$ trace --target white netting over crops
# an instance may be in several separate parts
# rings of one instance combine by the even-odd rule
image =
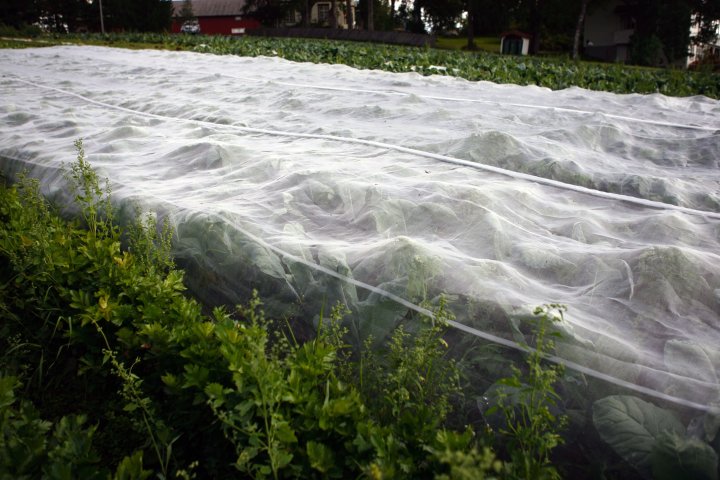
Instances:
[[[625,96],[574,89],[560,91],[436,77],[354,70],[349,67],[293,63],[273,58],[240,58],[184,53],[120,50],[86,47],[0,51],[0,162],[7,173],[30,167],[50,194],[63,194],[63,181],[57,167],[74,159],[73,141],[82,136],[90,162],[112,181],[114,201],[128,212],[133,202],[172,220],[177,230],[177,253],[191,272],[188,279],[197,294],[209,301],[237,302],[254,286],[271,307],[287,306],[312,314],[340,299],[354,311],[354,334],[385,335],[412,306],[446,292],[458,321],[474,334],[519,341],[517,321],[541,303],[567,303],[569,310],[558,355],[576,368],[677,401],[709,406],[720,397],[717,368],[720,364],[720,102],[701,97]]]

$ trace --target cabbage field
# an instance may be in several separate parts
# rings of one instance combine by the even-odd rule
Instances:
[[[139,209],[170,221],[175,230],[174,249],[192,291],[209,304],[241,302],[256,288],[272,313],[309,318],[339,301],[351,308],[351,333],[358,344],[369,335],[384,339],[409,312],[423,312],[443,294],[456,317],[453,327],[468,340],[515,350],[530,340],[526,323],[536,305],[555,303],[568,305],[554,361],[565,365],[578,393],[595,402],[594,419],[601,437],[620,452],[646,448],[623,444],[614,424],[661,420],[680,438],[700,439],[692,448],[713,457],[706,443],[717,435],[720,395],[720,102],[703,96],[675,98],[659,95],[622,95],[572,88],[556,91],[538,87],[475,82],[449,77],[352,69],[346,66],[297,63],[270,57],[245,58],[185,52],[133,51],[96,47],[61,47],[0,51],[0,168],[11,177],[26,169],[41,180],[44,193],[60,201],[69,199],[61,167],[75,158],[74,141],[82,137],[89,162],[110,182],[114,203],[127,220]]]

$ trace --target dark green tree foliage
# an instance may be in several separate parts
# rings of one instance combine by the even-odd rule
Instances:
[[[443,1],[431,0],[415,0],[415,8],[421,8],[431,27],[434,32],[441,32],[455,28],[465,7],[465,3],[461,0],[447,0]]]
[[[691,3],[693,11],[697,18],[700,24],[700,31],[697,37],[693,41],[704,43],[709,43],[717,38],[716,26],[712,23],[720,19],[720,1],[716,0],[693,0]]]
[[[505,2],[494,0],[466,0],[469,6],[474,7],[476,14],[474,17],[474,33],[478,35],[497,35],[508,29],[511,21],[511,11]]]
[[[393,27],[393,19],[390,14],[389,4],[382,0],[372,0],[372,30],[391,30]],[[356,22],[360,23],[361,27],[365,29],[370,29],[368,19],[369,9],[370,5],[368,0],[359,0],[356,7]]]
[[[179,19],[181,23],[194,19],[195,15],[193,9],[192,0],[184,0],[182,7],[179,13]]]
[[[691,6],[688,2],[681,0],[671,0],[661,4],[659,10],[657,31],[663,45],[664,54],[669,62],[674,62],[679,60],[683,60],[687,57],[690,40],[691,12]]]
[[[26,0],[0,0],[0,23],[9,26],[17,28],[34,23],[39,17],[40,6],[38,1]]]
[[[0,22],[16,28],[28,24],[39,23],[49,30],[56,32],[74,32],[80,30],[100,31],[99,14],[99,0],[93,0],[92,4],[84,0],[0,0]],[[164,0],[103,0],[103,10],[106,27],[113,30],[147,32],[161,32],[169,29],[172,12],[172,2]]]
[[[403,27],[407,31],[413,33],[425,33],[426,31],[424,22],[422,18],[421,9],[417,8],[414,8],[413,4],[407,0],[402,0],[398,8],[398,10],[394,18],[394,21]]]
[[[301,2],[295,1],[267,0],[247,0],[243,8],[243,12],[247,15],[253,18],[265,26],[270,27],[276,27],[280,21],[286,16],[288,12],[293,10],[304,11],[304,7]]]
[[[103,0],[103,9],[105,16],[106,28],[119,30],[145,32],[160,31],[168,30],[170,26],[172,13],[172,3],[162,0]]]
[[[689,33],[694,0],[625,0],[622,11],[635,23],[635,32],[631,40],[631,61],[636,64],[647,65],[666,65],[674,61],[682,59],[686,56],[690,40]]]
[[[646,65],[669,64],[683,60],[687,54],[690,41],[705,43],[715,40],[716,34],[714,22],[720,19],[720,0],[625,0],[622,10],[635,21],[635,34],[633,38],[633,62]],[[690,38],[690,27],[694,18],[700,23],[700,31],[696,38]]]
[[[450,25],[459,17],[458,8],[473,20],[473,35],[496,35],[510,28],[516,28],[532,35],[531,52],[536,53],[541,50],[570,51],[576,31],[579,25],[578,20],[584,5],[591,13],[595,8],[605,6],[610,0],[416,0],[416,4],[422,8],[425,16],[437,31],[442,31],[442,25]],[[720,19],[720,0],[623,0],[617,11],[636,27],[632,50],[634,62],[647,65],[668,64],[682,60],[686,55],[690,41],[707,42],[713,40],[716,34],[713,22]],[[696,38],[690,38],[690,25],[694,14],[702,29]]]

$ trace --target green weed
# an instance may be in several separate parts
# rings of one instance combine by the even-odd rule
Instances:
[[[559,399],[554,387],[561,377],[563,370],[562,365],[547,365],[544,357],[554,351],[554,343],[550,329],[552,323],[562,321],[565,309],[562,305],[553,304],[539,307],[534,311],[537,323],[534,332],[535,348],[529,347],[524,369],[512,366],[513,374],[499,381],[495,396],[496,405],[487,410],[489,415],[499,410],[504,417],[505,421],[499,432],[506,440],[511,460],[510,469],[514,477],[526,479],[552,479],[560,477],[550,458],[551,451],[563,442],[560,432],[567,422],[567,418],[553,413]]]

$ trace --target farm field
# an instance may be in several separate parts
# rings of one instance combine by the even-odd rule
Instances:
[[[554,91],[543,87],[468,81],[447,76],[360,70],[348,66],[293,62],[275,57],[235,57],[186,52],[61,46],[0,51],[0,171],[11,177],[26,169],[41,181],[43,193],[63,204],[71,200],[60,165],[75,158],[74,141],[82,137],[88,160],[110,182],[116,207],[127,222],[138,208],[174,225],[174,255],[187,270],[190,289],[209,305],[244,302],[255,287],[270,311],[306,318],[339,301],[350,307],[350,334],[359,346],[366,337],[387,338],[407,312],[423,312],[444,293],[457,320],[451,324],[465,338],[514,350],[527,341],[525,323],[536,306],[550,302],[569,306],[554,360],[566,366],[584,395],[594,400],[613,394],[638,395],[696,419],[714,412],[720,399],[717,368],[720,363],[720,103],[712,98],[596,92],[575,87]]]
[[[170,35],[129,33],[125,34],[58,35],[16,39],[10,38],[0,39],[2,48],[20,48],[66,44],[106,46],[136,49],[159,49],[208,53],[221,55],[268,56],[303,62],[342,64],[356,68],[382,70],[392,72],[414,72],[426,75],[444,75],[479,81],[539,86],[558,90],[575,86],[593,90],[620,93],[660,93],[672,96],[704,95],[713,98],[720,98],[720,75],[703,70],[697,72],[675,69],[659,69],[592,62],[575,62],[555,57],[522,57],[498,55],[495,48],[483,37],[480,45],[486,52],[467,52],[442,49],[431,49],[363,43],[289,38],[282,39],[276,38]]]

